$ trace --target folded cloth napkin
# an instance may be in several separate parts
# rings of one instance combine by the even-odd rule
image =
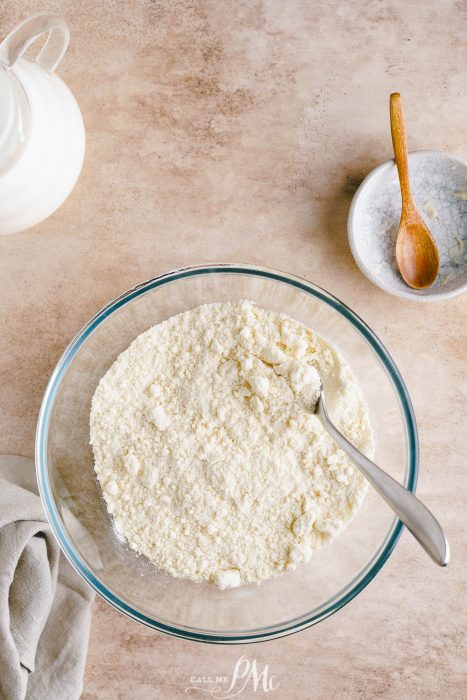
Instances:
[[[90,607],[94,594],[84,581],[78,576],[61,552],[45,516],[38,493],[33,460],[14,456],[0,456],[0,698],[7,700],[27,699],[40,700],[69,700],[80,697],[90,629]]]

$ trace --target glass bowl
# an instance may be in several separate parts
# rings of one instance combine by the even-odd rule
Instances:
[[[166,318],[200,304],[246,299],[272,310],[289,314],[334,343],[342,352],[359,381],[367,403],[376,441],[375,462],[413,491],[416,483],[418,456],[416,425],[408,393],[393,361],[377,337],[348,307],[321,289],[297,277],[259,267],[222,264],[181,269],[150,280],[118,297],[95,315],[70,343],[56,366],[45,393],[38,421],[36,448],[37,477],[45,511],[63,551],[78,573],[108,602],[127,615],[159,631],[194,640],[219,643],[246,643],[276,638],[311,626],[340,609],[365,587],[385,563],[400,536],[403,525],[371,487],[360,510],[341,536],[315,553],[311,561],[290,572],[261,583],[223,591],[212,585],[172,578],[135,553],[115,531],[105,507],[93,469],[93,456],[89,441],[90,402],[98,382],[116,358],[138,334]]]

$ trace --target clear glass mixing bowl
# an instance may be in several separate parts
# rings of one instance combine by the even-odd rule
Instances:
[[[123,294],[96,314],[69,344],[53,372],[42,403],[37,430],[36,459],[38,480],[45,511],[62,549],[76,570],[104,599],[129,616],[160,631],[195,640],[222,643],[244,643],[280,637],[319,622],[346,604],[371,581],[392,552],[403,526],[371,487],[360,511],[342,535],[314,555],[310,563],[261,584],[222,591],[209,584],[197,584],[168,576],[130,549],[112,527],[93,470],[93,457],[89,442],[90,402],[98,381],[118,356],[139,333],[168,317],[203,303],[248,299],[264,307],[286,313],[316,330],[339,348],[351,366],[361,386],[370,411],[376,442],[375,462],[410,489],[415,489],[418,462],[417,431],[409,396],[397,368],[378,338],[349,308],[323,290],[299,278],[263,268],[238,265],[212,265],[177,270],[151,280]]]

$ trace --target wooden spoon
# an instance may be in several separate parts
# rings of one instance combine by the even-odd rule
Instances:
[[[436,244],[416,207],[409,182],[407,145],[401,97],[399,93],[393,93],[390,97],[390,115],[392,142],[398,171],[402,200],[402,209],[396,246],[396,258],[400,273],[407,285],[415,289],[423,289],[431,286],[437,277],[439,269],[439,254]]]

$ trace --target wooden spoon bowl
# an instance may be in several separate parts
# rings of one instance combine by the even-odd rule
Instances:
[[[401,218],[396,246],[396,258],[400,273],[405,282],[413,289],[424,289],[430,287],[435,281],[439,271],[439,256],[438,249],[426,225],[416,209],[408,216]]]

